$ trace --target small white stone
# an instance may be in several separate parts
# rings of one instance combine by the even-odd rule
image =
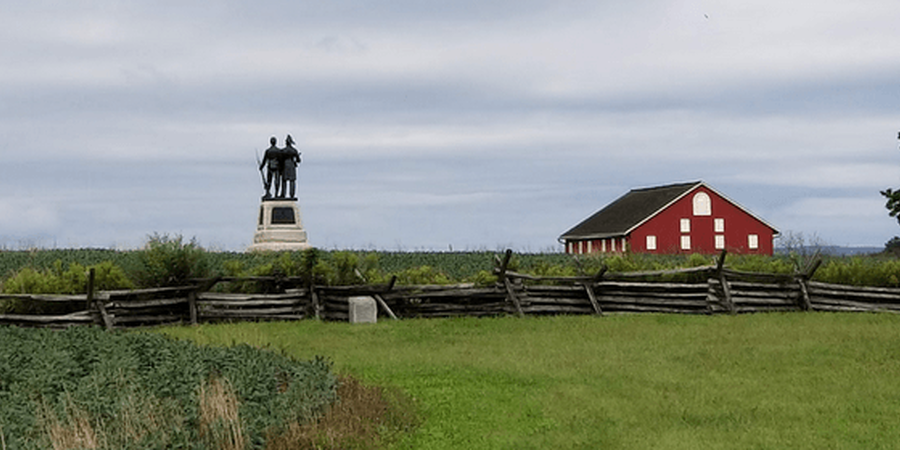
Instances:
[[[376,300],[370,296],[357,296],[349,298],[349,323],[377,323],[377,307]]]

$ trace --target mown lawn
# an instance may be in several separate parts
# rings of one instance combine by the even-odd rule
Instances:
[[[289,323],[247,323],[162,329],[165,334],[211,344],[247,343],[279,349],[301,359],[324,354],[333,360],[337,371],[356,375],[370,383],[396,386],[416,399],[424,424],[396,447],[422,449],[498,448],[721,449],[776,448],[812,449],[831,448],[895,448],[900,440],[900,315],[793,313],[722,316],[633,315],[602,317],[560,317],[383,321],[375,326],[309,321]]]

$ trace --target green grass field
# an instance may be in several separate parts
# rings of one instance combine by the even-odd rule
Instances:
[[[395,448],[436,449],[485,448],[545,449],[568,448],[612,449],[895,448],[900,440],[900,315],[793,313],[723,316],[632,315],[628,316],[413,320],[364,325],[308,321],[289,323],[249,323],[161,329],[166,334],[210,344],[247,343],[279,349],[300,359],[322,354],[333,359],[337,371],[356,375],[369,383],[398,387],[416,400],[423,422],[420,428]]]

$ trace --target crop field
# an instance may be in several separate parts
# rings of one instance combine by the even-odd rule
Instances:
[[[884,314],[793,313],[722,316],[627,315],[602,317],[566,316],[521,319],[509,317],[485,319],[409,320],[363,325],[309,321],[290,323],[249,323],[162,328],[158,332],[204,344],[228,346],[241,343],[274,349],[302,360],[321,354],[331,359],[337,372],[354,375],[369,383],[399,388],[415,399],[422,425],[393,448],[427,449],[496,448],[723,449],[770,448],[818,449],[823,448],[895,448],[900,438],[900,316]]]
[[[465,282],[492,283],[491,272],[502,252],[409,252],[316,250],[312,252],[275,252],[251,254],[232,252],[210,252],[198,247],[188,253],[176,248],[162,246],[168,254],[149,256],[147,250],[122,251],[98,249],[73,249],[18,251],[0,250],[0,284],[27,270],[60,275],[74,264],[86,267],[107,263],[107,269],[119,269],[135,287],[149,287],[144,280],[148,263],[169,261],[162,265],[177,273],[160,274],[161,278],[183,280],[220,275],[235,276],[256,276],[265,275],[306,276],[311,263],[320,284],[338,284],[383,283],[395,275],[399,284],[441,284]],[[513,254],[509,269],[544,276],[571,276],[594,273],[604,265],[611,272],[653,271],[709,265],[716,263],[716,255],[641,255],[637,254],[582,256],[577,258],[561,253]],[[889,255],[871,255],[846,257],[827,256],[813,278],[817,281],[851,285],[900,287],[900,259]],[[726,265],[735,270],[755,272],[790,274],[801,270],[809,264],[812,255],[790,254],[772,256],[746,255],[728,255]],[[179,258],[192,258],[189,265],[183,266],[174,263]],[[367,277],[362,279],[355,275],[357,269]]]

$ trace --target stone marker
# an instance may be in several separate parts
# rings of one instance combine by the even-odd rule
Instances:
[[[377,309],[376,300],[370,296],[357,296],[349,298],[349,323],[377,323]]]

